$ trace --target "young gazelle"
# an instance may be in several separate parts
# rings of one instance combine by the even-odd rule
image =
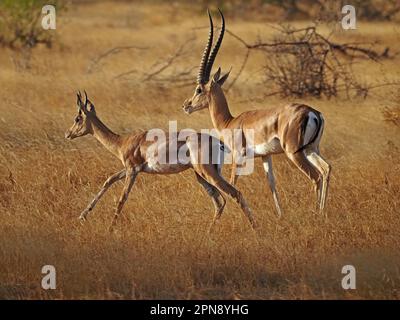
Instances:
[[[223,15],[220,10],[222,22],[220,34],[211,52],[213,37],[213,26],[212,19],[209,13],[210,29],[208,39],[200,65],[196,88],[193,96],[184,102],[183,109],[188,114],[205,108],[209,109],[212,122],[214,126],[220,133],[225,130],[242,129],[246,146],[241,146],[240,150],[235,150],[233,144],[228,141],[224,141],[232,150],[235,158],[235,153],[240,153],[251,148],[255,157],[262,157],[264,167],[272,193],[278,215],[282,215],[277,193],[275,187],[275,181],[272,166],[271,154],[283,153],[315,184],[320,211],[324,210],[327,194],[330,171],[330,165],[320,156],[319,145],[324,127],[324,119],[321,113],[307,105],[294,103],[281,107],[279,106],[264,110],[254,110],[245,112],[235,117],[230,112],[227,101],[221,87],[230,74],[221,75],[220,67],[209,83],[211,69],[223,39],[225,28],[225,23]],[[237,178],[236,165],[234,161],[231,173],[231,184],[235,185]]]
[[[156,174],[171,174],[181,172],[190,168],[194,169],[197,180],[211,198],[215,208],[214,218],[209,230],[220,217],[226,202],[224,195],[231,197],[238,203],[253,227],[255,223],[251,212],[240,192],[234,187],[224,180],[220,172],[221,161],[217,165],[213,159],[213,151],[223,149],[222,142],[211,136],[193,132],[187,135],[186,141],[170,141],[167,136],[165,141],[150,141],[146,139],[148,131],[121,136],[112,132],[97,116],[94,105],[87,97],[85,92],[85,103],[83,103],[81,93],[77,94],[78,113],[71,128],[65,133],[65,138],[70,140],[90,134],[94,136],[99,142],[122,162],[124,169],[114,174],[107,179],[101,189],[80,216],[80,220],[85,220],[88,214],[112,184],[125,178],[125,182],[122,194],[119,200],[111,226],[114,226],[137,176],[141,172]],[[160,160],[159,154],[175,149],[173,158],[177,160],[172,163],[165,163]],[[178,156],[181,148],[188,152],[189,161],[182,161]],[[170,148],[170,143],[176,143],[177,148]]]

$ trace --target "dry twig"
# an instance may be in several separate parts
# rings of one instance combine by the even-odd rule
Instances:
[[[91,61],[87,68],[87,73],[92,73],[101,61],[109,57],[110,56],[115,55],[125,50],[129,50],[133,49],[140,50],[145,50],[149,48],[147,47],[133,46],[134,45],[130,46],[118,46],[107,50],[91,60]]]
[[[231,89],[244,70],[252,50],[260,50],[267,53],[266,58],[268,62],[265,67],[266,79],[281,88],[272,94],[279,93],[284,96],[294,96],[301,97],[307,95],[318,96],[324,95],[329,98],[336,95],[341,91],[345,91],[348,97],[350,91],[355,91],[357,95],[366,97],[369,90],[376,86],[362,86],[355,78],[352,69],[353,62],[357,59],[369,59],[374,61],[395,56],[389,54],[389,48],[385,48],[382,53],[372,49],[372,44],[350,43],[338,43],[333,41],[317,32],[316,26],[310,26],[305,28],[295,29],[288,27],[282,27],[278,29],[279,33],[271,42],[263,42],[259,40],[254,43],[250,43],[231,31],[226,29],[227,33],[243,45],[246,49],[245,56],[237,74],[227,90]],[[338,53],[344,56],[346,60],[339,58]]]

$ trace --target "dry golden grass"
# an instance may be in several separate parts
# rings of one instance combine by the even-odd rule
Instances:
[[[259,230],[254,234],[236,205],[229,201],[221,220],[210,237],[204,237],[213,212],[211,202],[196,182],[191,172],[168,176],[141,175],[135,185],[114,233],[107,231],[121,187],[118,183],[104,196],[85,225],[81,226],[76,218],[106,178],[122,166],[91,137],[65,142],[63,135],[75,116],[75,90],[86,89],[95,102],[99,116],[116,132],[125,132],[139,128],[168,127],[168,120],[177,120],[180,128],[191,127],[196,129],[212,127],[207,112],[185,116],[179,106],[194,88],[162,89],[148,83],[112,81],[113,76],[130,68],[147,69],[165,52],[172,52],[175,44],[191,37],[194,28],[206,24],[204,15],[189,19],[188,8],[178,8],[179,16],[169,6],[102,2],[75,6],[58,23],[58,44],[51,50],[39,48],[34,53],[31,71],[16,71],[10,57],[13,53],[5,49],[0,49],[0,298],[95,298],[160,299],[171,298],[329,299],[381,298],[400,299],[400,273],[400,161],[399,129],[384,120],[380,110],[385,106],[385,88],[378,89],[366,100],[303,100],[325,113],[326,128],[322,143],[322,152],[333,168],[327,208],[328,220],[317,214],[310,182],[283,156],[275,156],[275,171],[284,211],[283,219],[276,219],[272,200],[260,162],[256,160],[256,173],[240,178],[238,183],[259,222]],[[245,72],[228,96],[234,114],[255,107],[263,108],[288,102],[273,98],[263,99],[264,88],[257,72],[264,62],[262,55],[254,54]],[[339,36],[363,41],[377,39],[399,50],[397,36],[392,24],[361,24],[357,30]],[[108,60],[101,70],[89,75],[85,72],[90,59],[113,46],[135,44],[152,47],[145,51],[133,51]],[[399,77],[399,58],[378,64],[363,63],[359,66],[365,81]],[[242,58],[242,47],[227,36],[217,63],[225,69],[239,64]],[[260,23],[228,20],[228,27],[251,40],[255,38],[259,29],[266,35],[274,30]],[[40,288],[41,266],[51,264],[57,268],[57,291],[45,291]],[[357,290],[344,291],[341,287],[342,265],[353,264],[357,271]],[[185,62],[187,68],[197,64],[206,32],[200,29],[191,54]]]

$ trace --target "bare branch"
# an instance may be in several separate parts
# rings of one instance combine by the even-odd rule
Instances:
[[[133,46],[134,45],[130,46],[118,46],[105,51],[103,53],[92,59],[87,69],[87,73],[92,73],[94,69],[100,62],[102,60],[112,55],[118,54],[119,53],[125,50],[129,50],[133,49],[140,50],[145,50],[149,48],[147,47]]]
[[[144,81],[148,81],[150,80],[164,71],[172,65],[176,60],[185,55],[184,48],[194,39],[190,39],[190,40],[186,42],[179,46],[175,53],[169,56],[166,61],[164,61],[158,64],[158,68],[154,71],[150,73],[148,73],[144,79]]]
[[[225,31],[247,49],[241,66],[228,90],[234,85],[244,70],[252,50],[266,51],[268,63],[265,67],[265,71],[268,81],[278,86],[281,90],[275,91],[271,95],[279,93],[284,96],[294,95],[300,97],[307,95],[332,97],[337,95],[339,91],[345,91],[347,96],[350,97],[350,91],[355,91],[356,95],[366,97],[369,90],[375,86],[360,85],[355,78],[352,69],[352,65],[356,60],[361,58],[376,61],[394,56],[389,54],[389,48],[385,48],[381,53],[372,49],[373,43],[339,43],[328,40],[333,33],[326,37],[317,32],[317,25],[297,29],[293,29],[290,25],[277,27],[278,33],[270,42],[265,42],[258,39],[255,43],[250,43],[230,30]],[[344,61],[336,54],[340,54],[350,59]]]
[[[136,73],[140,73],[139,79],[144,82],[152,82],[159,85],[180,86],[193,85],[193,72],[198,66],[193,66],[187,69],[181,70],[175,70],[175,65],[187,56],[190,51],[188,49],[195,39],[194,37],[185,41],[171,54],[166,58],[162,57],[147,69],[151,70],[146,73],[141,73],[136,69],[130,70],[122,73],[115,76],[114,79],[120,79],[125,78],[129,75]],[[173,70],[167,73],[171,69]]]
[[[248,61],[250,54],[251,50],[249,49],[247,50],[242,63],[240,67],[238,72],[228,87],[227,87],[226,91],[229,92],[229,91],[233,86],[242,73]]]

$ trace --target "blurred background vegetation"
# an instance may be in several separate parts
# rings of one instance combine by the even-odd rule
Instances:
[[[337,21],[342,17],[341,8],[347,4],[355,6],[358,19],[372,21],[400,21],[400,2],[395,0],[355,0],[349,1],[339,0],[303,0],[299,1],[293,0],[252,0],[248,1],[234,0],[197,0],[188,2],[183,0],[151,0],[145,2],[163,3],[167,2],[172,6],[189,6],[202,13],[207,8],[214,10],[220,8],[228,17],[254,21],[271,21],[280,22],[294,20],[310,20]],[[41,26],[42,6],[50,4],[56,7],[58,15],[70,5],[100,2],[104,0],[15,0],[0,0],[0,45],[7,46],[15,49],[23,47],[34,47],[41,42],[50,48],[53,38],[53,34],[43,30]],[[123,0],[119,2],[140,3],[144,0]]]
[[[41,43],[45,44],[46,46],[51,47],[53,37],[53,33],[45,31],[41,25],[42,11],[42,7],[46,5],[55,5],[58,14],[65,8],[65,1],[57,0],[47,1],[49,0],[0,0],[0,44],[14,49],[25,48],[32,48]]]
[[[252,0],[248,1],[234,0],[197,0],[197,5],[202,9],[209,7],[218,7],[228,14],[239,17],[254,19],[266,19],[269,21],[275,21],[278,19],[292,20],[311,19],[338,19],[341,15],[341,8],[345,5],[352,5],[357,8],[357,17],[361,19],[379,21],[385,21],[398,19],[400,10],[400,2],[395,0],[353,0],[349,1],[339,0]],[[170,0],[171,3],[186,2],[182,0],[174,1]]]

